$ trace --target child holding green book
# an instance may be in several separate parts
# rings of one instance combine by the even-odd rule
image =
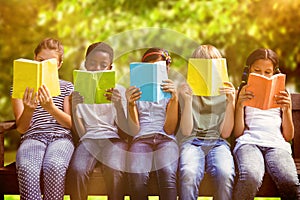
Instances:
[[[84,97],[77,92],[72,93],[72,104],[74,127],[80,138],[71,162],[69,172],[69,179],[71,186],[71,191],[70,195],[72,200],[86,200],[88,196],[88,186],[89,176],[97,164],[100,164],[108,192],[108,199],[113,200],[119,200],[124,198],[125,190],[126,185],[124,183],[125,163],[127,144],[120,133],[126,130],[127,125],[126,120],[123,103],[126,102],[125,97],[125,89],[118,85],[114,88],[109,88],[105,94],[107,100],[112,102],[99,104],[93,103],[91,104],[83,103]],[[113,49],[107,44],[103,42],[98,42],[90,45],[87,49],[85,63],[84,65],[87,71],[101,71],[103,72],[112,70],[113,56]],[[79,83],[84,85],[85,83]]]
[[[20,193],[21,199],[31,200],[42,200],[63,199],[64,193],[66,173],[74,148],[70,129],[72,125],[71,116],[71,107],[69,103],[69,98],[73,90],[73,84],[63,80],[59,80],[61,94],[52,98],[46,85],[42,85],[35,93],[33,88],[27,88],[22,99],[12,98],[12,104],[17,126],[17,131],[21,133],[21,143],[16,155],[16,166],[18,177]],[[34,60],[41,61],[53,58],[57,61],[58,70],[62,66],[62,62],[64,51],[62,44],[58,40],[51,38],[46,38],[37,46],[34,52]],[[40,186],[43,185],[43,192]]]

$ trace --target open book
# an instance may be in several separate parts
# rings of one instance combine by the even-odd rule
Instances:
[[[27,87],[34,88],[35,93],[40,86],[44,84],[49,90],[52,97],[60,95],[60,87],[58,74],[57,59],[50,59],[42,61],[41,62],[33,60],[20,58],[21,59],[14,60],[13,69],[13,89],[12,98],[23,99],[24,92]]]
[[[110,101],[106,99],[107,98],[103,95],[105,94],[107,89],[114,88],[115,86],[115,71],[110,70],[106,71],[90,71],[78,70],[74,70],[73,73],[74,90],[79,92],[82,97],[83,95],[84,99],[84,103],[87,104],[95,104],[110,103]]]
[[[166,62],[164,61],[158,61],[160,62],[150,63],[138,62],[130,63],[130,85],[133,86],[139,87],[142,93],[139,101],[144,101],[157,102],[165,98],[170,98],[172,94],[163,91],[161,88],[161,84],[162,84],[164,80],[168,79],[167,71],[166,66]]]
[[[251,73],[250,72],[248,79],[247,87],[246,90],[249,91],[253,92],[254,97],[251,99],[244,102],[244,106],[249,106],[259,108],[264,110],[267,109],[279,107],[275,100],[275,95],[279,94],[280,91],[284,91],[285,89],[285,81],[286,75],[284,74],[278,74],[274,75],[270,78],[264,76],[259,74]]]
[[[214,59],[206,59],[190,58],[188,64],[187,81],[192,90],[194,95],[201,96],[215,96],[220,95],[219,90],[220,87],[223,87],[223,81],[229,81],[227,70],[226,58]]]

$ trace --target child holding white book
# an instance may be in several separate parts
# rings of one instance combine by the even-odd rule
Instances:
[[[12,98],[12,104],[17,126],[17,131],[22,134],[20,147],[17,152],[16,163],[19,185],[21,199],[32,200],[43,200],[63,199],[64,193],[66,173],[74,148],[70,129],[72,125],[71,116],[71,107],[69,103],[69,98],[73,90],[73,84],[63,80],[59,80],[61,94],[52,98],[46,85],[42,85],[35,94],[34,88],[27,88],[22,99],[18,99]],[[52,38],[46,38],[37,46],[34,52],[34,60],[41,61],[53,58],[57,60],[58,70],[62,65],[64,50],[60,41]],[[41,190],[41,185],[43,185],[44,191]]]
[[[72,200],[87,200],[88,196],[88,185],[89,177],[97,164],[100,164],[108,193],[108,200],[119,200],[124,198],[126,185],[124,184],[125,164],[127,146],[127,142],[121,137],[121,132],[126,132],[126,121],[125,110],[123,104],[126,102],[125,97],[125,89],[119,85],[106,91],[105,96],[112,103],[94,104],[84,104],[82,96],[77,92],[72,93],[72,104],[74,127],[80,138],[70,164],[69,175],[70,186],[71,191],[70,196]],[[111,70],[113,61],[114,53],[112,47],[103,42],[98,42],[90,45],[87,50],[84,66],[87,71],[102,71]]]
[[[171,93],[171,98],[164,98],[158,102],[138,101],[141,97],[140,89],[134,86],[130,86],[126,92],[126,96],[128,104],[128,118],[129,134],[133,136],[129,149],[128,156],[127,156],[130,194],[132,200],[148,200],[148,192],[147,188],[149,181],[150,173],[155,173],[158,183],[160,199],[169,200],[177,200],[176,177],[178,162],[178,146],[175,137],[175,133],[178,120],[178,100],[175,86],[172,80],[168,79],[161,85],[162,91]],[[170,68],[171,58],[169,54],[166,50],[159,48],[150,48],[143,54],[142,62],[148,62],[152,63],[160,61],[166,61],[166,66],[168,72]]]
[[[213,96],[199,96],[193,95],[193,91],[187,83],[182,83],[179,95],[181,111],[180,131],[183,137],[180,141],[179,174],[179,195],[181,200],[197,200],[199,192],[198,189],[205,173],[209,174],[212,181],[213,194],[213,198],[219,200],[231,200],[235,173],[233,156],[232,156],[229,144],[226,140],[231,134],[234,123],[235,95],[235,88],[231,82],[224,82],[225,86],[218,89],[221,95]],[[222,57],[218,49],[211,45],[200,45],[193,53],[192,58],[211,59],[218,59]]]
[[[254,73],[269,77],[279,72],[279,62],[278,57],[275,52],[269,49],[257,49],[248,56],[246,63],[247,66],[244,71],[242,84],[239,89],[236,106],[235,117],[234,135],[236,138],[236,145],[234,149],[234,154],[239,172],[237,182],[234,191],[234,199],[239,200],[254,199],[254,198],[262,183],[265,170],[269,173],[278,188],[281,199],[299,199],[299,182],[295,165],[291,153],[291,147],[289,143],[294,138],[294,128],[292,118],[291,97],[287,91],[281,91],[273,97],[281,108],[274,108],[263,110],[254,107],[244,106],[244,102],[253,98],[254,94],[247,89],[247,81],[249,73]]]

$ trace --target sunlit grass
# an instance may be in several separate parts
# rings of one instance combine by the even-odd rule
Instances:
[[[89,195],[88,200],[107,200],[107,197],[105,196],[90,196]],[[19,195],[5,195],[5,200],[18,200],[20,199]],[[280,198],[255,198],[255,200],[280,200]],[[212,197],[199,197],[198,200],[212,200]],[[156,196],[153,196],[149,197],[149,200],[158,200],[160,199]],[[70,197],[69,196],[65,196],[64,200],[70,200]],[[125,200],[129,200],[131,199],[127,196],[123,199]]]

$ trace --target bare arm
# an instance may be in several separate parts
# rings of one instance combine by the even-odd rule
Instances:
[[[138,134],[138,133],[140,129],[139,119],[138,112],[136,104],[136,102],[141,96],[141,92],[138,87],[137,89],[135,86],[131,86],[126,90],[127,108],[127,113],[128,111],[127,118],[128,124],[129,134],[133,136]]]
[[[33,92],[35,91],[32,89],[27,88],[24,93],[23,99],[12,99],[12,106],[16,122],[17,127],[17,131],[23,134],[24,133],[29,129],[33,114],[38,104],[37,101],[37,94]]]
[[[178,120],[178,99],[176,90],[173,81],[169,79],[166,79],[162,85],[162,88],[164,92],[170,92],[172,96],[169,101],[166,110],[166,117],[164,127],[165,132],[168,134],[174,134],[177,126]]]
[[[235,117],[234,128],[233,133],[234,131],[234,136],[237,138],[242,135],[245,128],[244,115],[244,107],[243,102],[250,99],[254,97],[252,92],[248,91],[246,91],[246,87],[248,86],[244,86],[237,97],[237,101],[235,109]]]
[[[184,136],[188,136],[191,135],[193,127],[192,105],[192,91],[188,84],[187,83],[183,83],[180,88],[180,90],[179,94],[183,100],[183,107],[181,116],[180,127],[181,132]]]
[[[78,105],[78,104],[83,103],[83,98],[79,93],[79,92],[74,91],[71,96],[72,108],[72,127],[73,131],[75,131],[79,137],[82,137],[86,132],[86,130],[83,123],[83,119],[78,117],[77,113]]]
[[[220,128],[221,136],[226,139],[227,138],[230,136],[234,126],[234,121],[235,103],[235,89],[232,83],[228,82],[224,82],[224,84],[227,86],[219,89],[221,94],[225,94],[226,96],[227,101],[226,102],[226,106],[224,119],[222,123]]]
[[[281,105],[282,115],[282,134],[286,141],[290,141],[293,139],[294,135],[294,127],[292,117],[292,105],[291,98],[288,92],[284,91],[281,91],[279,95],[275,95],[275,97],[277,104]]]

